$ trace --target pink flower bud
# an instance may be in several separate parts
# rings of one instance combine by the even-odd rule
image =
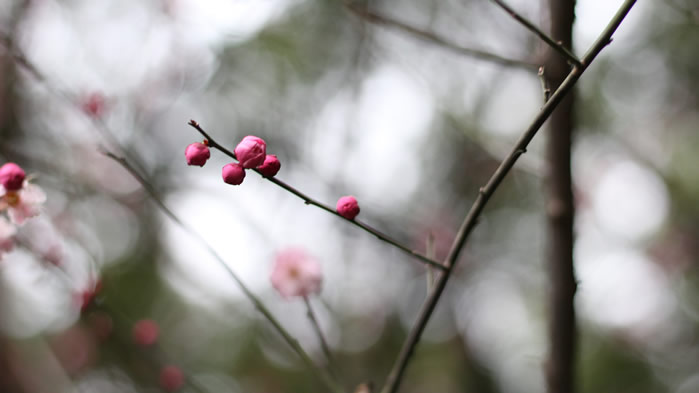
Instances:
[[[320,292],[322,281],[322,273],[320,265],[317,260],[307,254],[305,250],[300,248],[289,248],[280,252],[277,256],[271,277],[270,277],[273,287],[285,298],[296,296],[306,296]]]
[[[197,142],[191,144],[186,147],[185,154],[186,159],[188,165],[193,166],[203,166],[210,157],[210,151],[207,145],[201,142]]]
[[[103,114],[105,107],[105,100],[104,96],[100,93],[92,93],[83,101],[82,106],[83,111],[87,114],[92,117],[99,117]]]
[[[238,185],[242,183],[245,177],[245,171],[242,166],[238,163],[231,163],[225,165],[222,170],[222,177],[225,183],[233,185]]]
[[[183,386],[184,382],[184,375],[180,368],[176,366],[172,365],[168,365],[161,369],[159,378],[160,386],[167,392],[174,392],[178,390]]]
[[[144,319],[136,322],[133,327],[132,332],[132,337],[135,343],[142,346],[150,346],[154,344],[157,340],[159,335],[159,328],[157,324],[152,320],[148,319]]]
[[[0,184],[8,191],[15,191],[21,189],[26,175],[23,169],[15,163],[9,162],[0,167]]]
[[[339,199],[336,206],[336,211],[343,217],[347,219],[352,220],[359,214],[360,210],[357,200],[352,196],[344,196]]]
[[[262,165],[257,168],[263,176],[268,177],[272,177],[276,175],[280,169],[281,164],[276,155],[266,155],[265,159]]]
[[[255,168],[264,163],[266,154],[266,144],[264,140],[255,136],[246,136],[236,147],[234,150],[236,156],[242,167],[246,169]]]

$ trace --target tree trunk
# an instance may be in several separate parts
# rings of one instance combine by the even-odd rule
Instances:
[[[573,268],[573,234],[574,212],[571,172],[571,148],[574,117],[575,92],[571,91],[551,115],[548,131],[547,154],[548,174],[546,187],[547,197],[548,254],[547,256],[550,279],[550,289],[549,352],[546,367],[547,393],[572,393],[574,389],[574,372],[576,341],[576,330],[574,300],[577,285]],[[551,23],[551,34],[554,39],[561,42],[568,48],[572,48],[572,34],[575,0],[549,0]],[[551,89],[555,90],[565,78],[571,68],[566,59],[554,51],[550,49],[545,68],[545,75]]]

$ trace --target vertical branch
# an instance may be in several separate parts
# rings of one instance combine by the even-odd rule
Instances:
[[[576,330],[574,300],[577,285],[573,268],[573,236],[574,211],[571,169],[571,149],[574,124],[575,94],[571,91],[552,114],[550,119],[546,152],[548,175],[546,182],[547,208],[547,259],[550,283],[549,304],[549,348],[546,371],[547,393],[572,393],[574,389],[574,377]],[[551,35],[566,48],[571,49],[575,0],[549,0],[551,23]],[[569,71],[568,59],[557,52],[551,50],[547,58],[545,80],[554,90],[562,83]]]

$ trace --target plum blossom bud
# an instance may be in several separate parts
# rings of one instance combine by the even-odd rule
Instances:
[[[8,162],[0,167],[0,183],[4,187],[6,191],[16,191],[22,188],[24,180],[26,175],[24,171],[21,167],[14,163]]]
[[[144,319],[136,322],[133,327],[132,332],[132,337],[135,343],[142,346],[150,346],[154,344],[157,340],[159,335],[159,328],[157,324],[152,320],[148,319]]]
[[[270,278],[273,286],[284,298],[299,296],[303,297],[320,292],[322,281],[322,273],[320,265],[316,259],[306,253],[305,249],[299,248],[287,248],[279,253],[276,258],[275,264]]]
[[[244,169],[256,168],[264,163],[266,155],[266,145],[265,141],[258,137],[254,136],[246,136],[236,147],[234,150],[236,157]]]
[[[276,175],[280,169],[281,165],[279,160],[276,155],[266,155],[265,159],[262,165],[257,168],[262,175],[266,177],[272,177]]]
[[[105,97],[100,93],[92,93],[82,102],[81,106],[83,111],[88,115],[92,117],[100,117],[104,113],[105,105]]]
[[[231,163],[225,165],[222,170],[222,177],[225,183],[233,185],[238,185],[242,183],[245,177],[245,171],[242,166],[238,163]]]
[[[360,210],[358,203],[355,197],[351,196],[342,196],[338,201],[336,207],[336,211],[343,217],[347,219],[352,220],[359,214]]]
[[[168,365],[161,369],[159,378],[160,386],[167,392],[174,392],[178,390],[183,386],[184,382],[184,375],[180,368],[176,366],[172,365]]]
[[[202,167],[210,157],[210,151],[208,147],[205,143],[198,142],[190,144],[186,147],[185,151],[185,155],[188,165],[193,166],[198,166]]]

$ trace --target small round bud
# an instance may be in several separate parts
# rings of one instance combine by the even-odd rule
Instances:
[[[352,196],[344,196],[339,199],[336,206],[336,211],[343,217],[347,219],[352,220],[359,214],[360,210],[357,200]]]
[[[224,182],[228,184],[234,185],[238,185],[242,183],[245,177],[245,171],[241,165],[237,163],[231,163],[225,165],[222,169],[222,177]]]
[[[104,112],[105,108],[105,97],[100,93],[96,92],[91,94],[85,98],[81,105],[84,112],[88,115],[96,118],[101,117]]]
[[[132,337],[135,343],[142,346],[149,346],[153,345],[157,341],[159,334],[159,328],[156,322],[152,320],[148,319],[144,319],[136,322],[133,327],[132,333]]]
[[[4,187],[6,191],[16,191],[22,188],[24,180],[26,175],[23,169],[15,163],[9,162],[0,167],[0,183]]]
[[[206,144],[199,142],[189,144],[185,150],[185,155],[188,165],[193,166],[203,166],[210,157],[210,150]]]
[[[279,160],[276,155],[266,155],[265,159],[262,165],[257,168],[263,176],[268,177],[272,177],[276,175],[280,169],[281,165]]]
[[[258,137],[254,136],[247,136],[235,147],[234,152],[241,166],[246,169],[255,168],[263,164],[266,154],[266,145],[265,141]]]
[[[180,389],[184,384],[184,375],[180,368],[176,366],[172,365],[167,365],[161,369],[159,378],[160,386],[167,392],[174,392]]]

